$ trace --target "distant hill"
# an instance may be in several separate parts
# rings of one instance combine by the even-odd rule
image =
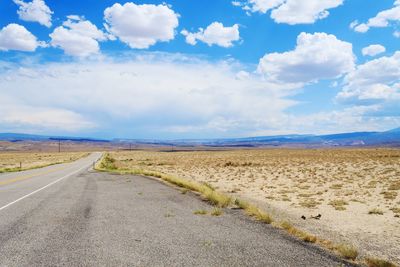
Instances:
[[[64,141],[85,142],[110,142],[110,140],[106,140],[90,138],[78,137],[69,137],[57,136],[59,137],[53,136],[37,135],[18,133],[0,133],[0,141],[8,141],[12,142],[25,141]]]
[[[230,147],[263,147],[267,146],[272,147],[339,147],[354,146],[358,147],[367,146],[379,146],[400,147],[400,127],[389,131],[381,132],[360,132],[344,133],[325,135],[290,135],[264,136],[240,138],[210,139],[191,139],[169,140],[155,140],[123,139],[105,140],[92,138],[72,137],[60,137],[13,133],[0,133],[0,140],[13,142],[24,141],[55,141],[92,142],[105,142],[118,144],[125,143],[145,145],[166,146],[195,146]]]

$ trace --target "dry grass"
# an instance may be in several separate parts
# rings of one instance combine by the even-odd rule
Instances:
[[[211,187],[205,183],[201,183],[191,180],[185,179],[170,175],[154,171],[150,171],[141,169],[121,169],[116,166],[116,160],[108,154],[105,155],[100,162],[97,167],[98,170],[112,171],[116,171],[120,173],[128,173],[140,175],[156,177],[161,179],[167,182],[186,189],[193,191],[198,192],[206,199],[212,204],[221,208],[226,207],[231,203],[231,198],[226,195],[216,191]]]
[[[336,250],[343,258],[351,260],[355,260],[358,256],[358,251],[354,246],[346,244],[341,244],[337,246],[336,245]]]
[[[366,258],[366,260],[365,260],[368,267],[396,267],[396,265],[388,261],[380,259],[374,258]]]
[[[313,243],[314,243],[317,241],[317,237],[308,233],[304,231],[299,230],[287,221],[284,221],[280,223],[279,222],[278,226],[283,229],[287,231],[290,234],[306,242]]]
[[[329,205],[333,206],[336,210],[346,210],[346,207],[344,206],[348,205],[348,202],[341,199],[337,199],[339,200],[334,200],[330,202],[329,201]]]
[[[201,209],[199,210],[197,210],[193,212],[194,214],[199,215],[205,215],[209,212],[207,210]]]
[[[14,153],[0,153],[0,172],[12,172],[42,167],[51,165],[73,161],[88,155],[88,153],[84,152],[68,152],[56,153],[36,152],[38,153],[30,152],[16,152]]]
[[[269,214],[261,210],[257,207],[249,204],[244,210],[249,216],[253,217],[257,220],[267,224],[269,224],[273,222],[273,220]]]
[[[223,214],[222,210],[218,208],[213,208],[213,209],[210,214],[213,216],[219,216]]]
[[[248,215],[256,219],[257,220],[262,222],[268,224],[272,223],[273,221],[272,217],[267,213],[258,208],[258,207],[247,202],[237,198],[234,203],[237,206],[245,211],[247,215]]]
[[[377,208],[372,208],[374,209],[369,210],[368,214],[383,215],[384,213],[381,209]]]

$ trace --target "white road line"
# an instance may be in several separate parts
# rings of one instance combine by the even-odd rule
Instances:
[[[77,170],[54,181],[41,188],[38,189],[8,204],[2,207],[0,207],[0,211],[26,198],[43,190],[48,187],[55,184],[68,177],[79,172],[84,169],[89,167],[91,165],[87,165]]]

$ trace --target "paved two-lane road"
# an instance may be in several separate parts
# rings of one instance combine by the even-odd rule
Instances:
[[[338,266],[342,263],[336,258],[302,242],[298,242],[267,225],[255,222],[243,215],[240,210],[225,210],[221,217],[194,215],[193,211],[200,209],[212,209],[209,205],[191,194],[182,194],[177,190],[151,179],[135,176],[121,176],[95,172],[90,170],[91,164],[101,156],[98,152],[72,163],[56,165],[36,170],[0,175],[0,266],[206,266]]]

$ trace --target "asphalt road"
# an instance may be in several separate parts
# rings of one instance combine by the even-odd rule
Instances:
[[[244,215],[240,210],[224,209],[224,214],[218,217],[209,215],[194,215],[194,211],[200,209],[212,210],[210,206],[191,193],[183,194],[178,190],[152,179],[128,175],[122,176],[96,172],[89,170],[92,164],[101,154],[93,154],[86,158],[73,163],[59,165],[18,173],[0,175],[0,266],[339,266],[343,264],[336,258],[315,247],[296,240],[267,225],[256,222]]]

